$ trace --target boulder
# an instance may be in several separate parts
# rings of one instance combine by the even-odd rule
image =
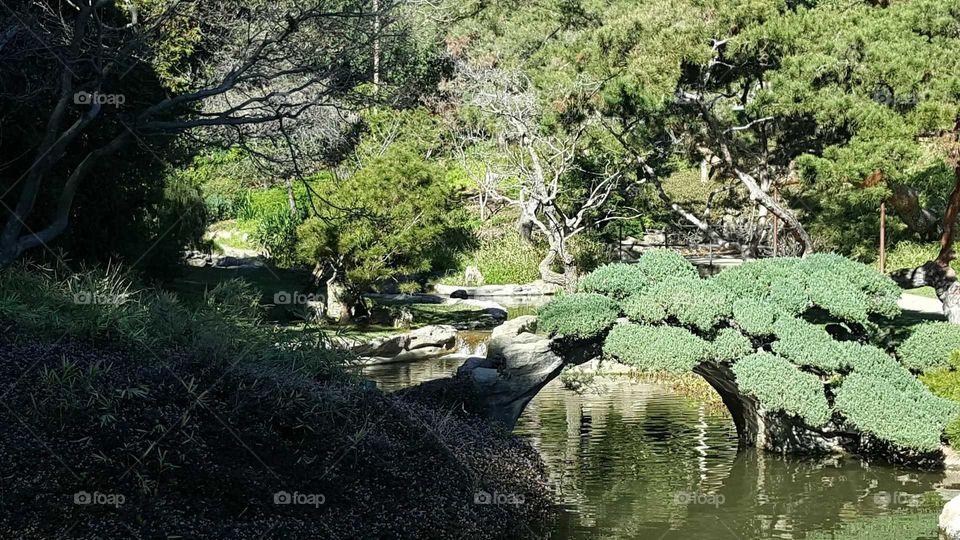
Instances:
[[[453,346],[456,340],[457,329],[449,325],[433,325],[423,327],[412,331],[407,334],[408,340],[407,350],[412,350],[425,347],[437,347],[444,348]]]
[[[940,515],[938,523],[942,538],[946,540],[960,540],[960,497],[955,497],[947,502]]]
[[[450,352],[455,344],[457,331],[453,326],[445,325],[434,325],[420,328],[401,334],[376,337],[365,342],[353,344],[350,349],[362,359],[360,363],[370,365],[375,364],[412,361],[444,355]]]

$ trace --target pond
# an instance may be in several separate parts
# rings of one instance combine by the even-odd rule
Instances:
[[[548,538],[718,539],[936,539],[937,516],[943,504],[942,493],[950,497],[958,487],[942,473],[868,463],[852,456],[805,459],[749,450],[738,453],[735,427],[727,414],[662,386],[623,379],[606,379],[593,391],[580,394],[564,388],[558,379],[550,383],[534,398],[519,421],[515,433],[526,438],[537,448],[548,468],[550,486],[565,509]],[[372,366],[364,372],[384,390],[390,391],[453,374],[464,359],[460,354],[412,363]],[[462,354],[483,354],[487,332],[464,332],[459,343]]]

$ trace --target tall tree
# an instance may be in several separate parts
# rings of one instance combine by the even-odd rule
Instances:
[[[123,10],[110,0],[86,0],[70,3],[47,1],[25,2],[0,11],[0,54],[16,61],[4,62],[0,76],[4,81],[2,106],[5,117],[16,107],[31,106],[44,126],[42,130],[23,129],[4,122],[4,139],[22,136],[18,161],[4,179],[4,222],[0,231],[0,266],[6,265],[31,248],[45,245],[64,233],[70,221],[76,194],[90,175],[119,152],[141,145],[149,152],[156,139],[200,128],[225,128],[240,134],[256,126],[287,120],[308,121],[311,114],[325,106],[341,104],[362,78],[371,49],[371,12],[363,10],[362,2],[311,0],[307,2],[201,2],[189,0],[164,0],[123,3]],[[143,65],[172,74],[166,90],[143,93],[123,82],[129,73],[152,75]],[[171,42],[187,49],[179,55],[170,53]],[[381,0],[380,14],[395,4]],[[174,38],[186,35],[199,37],[178,41]]]

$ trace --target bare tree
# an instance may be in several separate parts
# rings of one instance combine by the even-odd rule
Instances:
[[[362,4],[322,0],[264,2],[169,0],[150,13],[139,13],[136,2],[127,2],[121,10],[113,0],[79,0],[72,2],[45,1],[26,2],[14,9],[4,3],[0,16],[0,56],[17,59],[8,69],[31,69],[36,76],[17,78],[5,69],[2,78],[24,82],[1,93],[5,108],[18,103],[49,104],[42,133],[27,146],[33,158],[23,174],[4,189],[15,198],[13,208],[8,207],[0,236],[0,266],[9,264],[27,250],[50,242],[67,230],[75,194],[87,177],[112,155],[136,143],[148,147],[152,138],[204,128],[231,129],[240,136],[257,126],[304,118],[321,108],[342,104],[358,80],[350,59],[369,56],[373,38],[368,12]],[[203,40],[192,59],[186,88],[158,95],[123,94],[125,74],[152,65],[165,38],[184,20],[194,21],[202,27]],[[40,224],[34,214],[40,193],[55,193],[55,209],[49,221]],[[380,15],[393,4],[380,0]]]
[[[590,228],[612,220],[637,216],[633,209],[611,206],[611,197],[623,183],[628,164],[609,159],[602,161],[602,168],[586,168],[580,165],[587,142],[585,134],[590,126],[590,119],[573,132],[545,134],[540,129],[541,111],[537,92],[531,81],[520,71],[477,66],[461,61],[455,83],[467,104],[480,110],[491,123],[471,132],[474,141],[484,140],[498,149],[498,156],[484,156],[484,173],[477,178],[483,199],[510,205],[520,211],[519,224],[521,234],[530,240],[536,232],[547,242],[548,250],[538,267],[542,280],[571,289],[577,284],[578,274],[574,255],[570,249],[570,240]],[[466,152],[460,152],[465,168],[470,169]]]

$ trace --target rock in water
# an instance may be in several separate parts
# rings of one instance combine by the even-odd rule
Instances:
[[[960,540],[960,497],[955,497],[945,504],[939,518],[939,527],[942,533],[941,538],[948,540]]]

